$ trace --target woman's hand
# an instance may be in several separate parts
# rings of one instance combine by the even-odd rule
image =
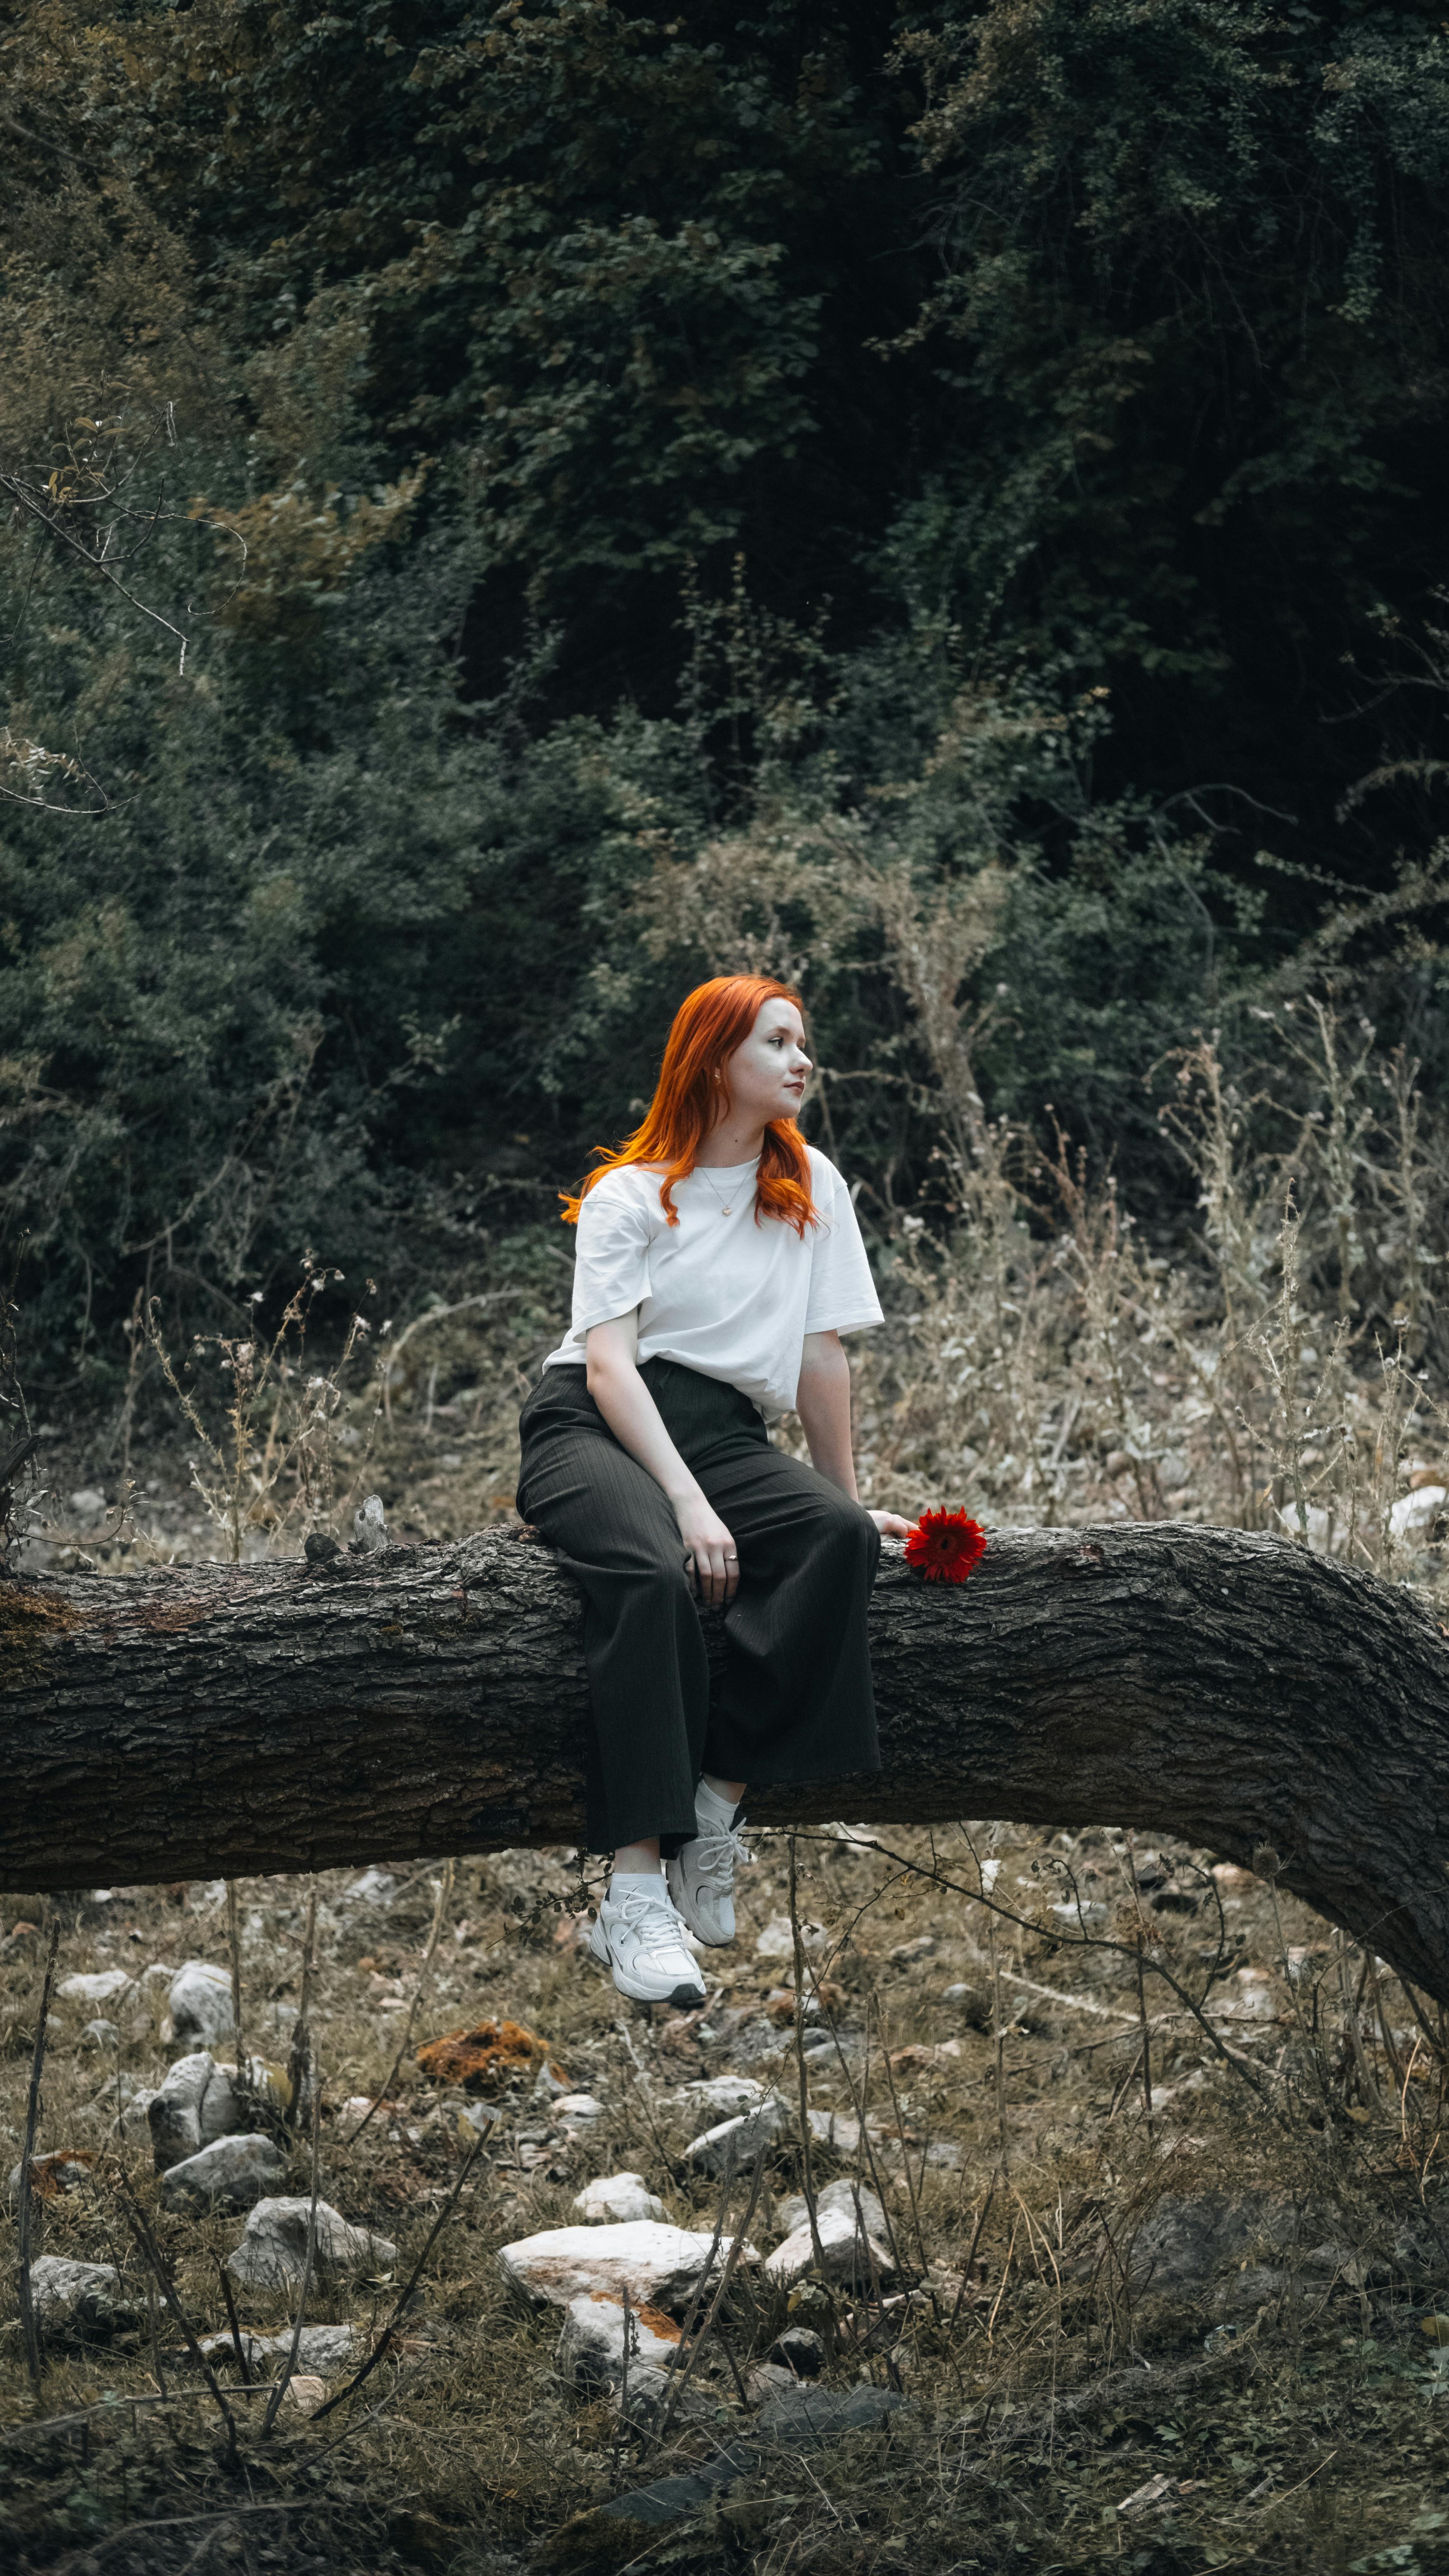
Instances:
[[[732,1600],[738,1587],[739,1565],[735,1540],[725,1524],[711,1508],[701,1491],[672,1501],[686,1552],[687,1567],[701,1601],[712,1607],[722,1607]]]
[[[871,1510],[866,1513],[881,1535],[904,1540],[912,1535],[918,1525],[890,1512]]]

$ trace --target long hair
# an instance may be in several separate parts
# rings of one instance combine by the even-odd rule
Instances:
[[[691,991],[680,1006],[671,1026],[655,1091],[644,1120],[617,1149],[595,1148],[599,1160],[574,1197],[563,1193],[563,1222],[576,1224],[585,1197],[609,1171],[640,1162],[665,1165],[659,1196],[670,1227],[678,1224],[672,1189],[693,1171],[698,1151],[713,1122],[720,1098],[716,1078],[749,1034],[762,1004],[778,998],[801,1008],[799,994],[767,976],[718,976]],[[801,1237],[814,1218],[807,1151],[796,1120],[784,1117],[766,1125],[758,1169],[755,1222],[765,1214],[792,1225]]]

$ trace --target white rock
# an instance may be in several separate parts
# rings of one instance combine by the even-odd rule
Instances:
[[[867,2186],[842,2177],[826,2185],[816,2196],[817,2216],[821,2217],[843,2211],[853,2218],[858,2194],[861,2217],[868,2232],[883,2242],[888,2236],[885,2214],[877,2194]],[[794,2194],[781,2201],[777,2210],[777,2218],[782,2234],[792,2234],[808,2222],[807,2205],[802,2194]]]
[[[605,2116],[607,2107],[595,2097],[586,2093],[566,2093],[553,2098],[552,2113],[557,2118],[584,2123],[595,2121]]]
[[[56,1989],[57,1999],[94,2004],[100,2004],[134,1991],[134,1981],[125,1969],[116,1968],[93,1974],[74,1974],[62,1980]]]
[[[80,2035],[81,2043],[92,2047],[113,2049],[119,2040],[120,2034],[117,2025],[103,2018],[89,2020],[83,2027]]]
[[[1209,2016],[1256,2020],[1273,2020],[1276,2016],[1276,2002],[1263,1971],[1239,1970],[1235,1979],[1236,1991],[1230,1990],[1213,1994],[1209,1997],[1206,2008]]]
[[[365,2355],[367,2338],[361,2329],[345,2324],[304,2328],[298,2342],[297,2369],[325,2376],[357,2366]],[[271,2349],[284,2355],[291,2350],[291,2329],[271,2339]]]
[[[147,2108],[156,2168],[160,2172],[196,2154],[199,2149],[219,2138],[249,2130],[255,2110],[235,2081],[235,2068],[217,2064],[207,2050],[199,2050],[175,2061]],[[262,2072],[259,2061],[252,2061],[253,2073]]]
[[[756,1955],[765,1958],[793,1958],[793,1934],[789,1916],[780,1915],[770,1919],[757,1937],[754,1946]],[[817,1923],[801,1920],[802,1947],[808,1951],[817,1951],[825,1946],[828,1936],[824,1928]]]
[[[115,2267],[43,2255],[31,2265],[31,2289],[37,2320],[51,2330],[66,2324],[96,2328],[108,2327],[134,2316],[136,2303],[124,2288]]]
[[[875,2238],[861,2231],[853,2209],[819,2210],[818,2225],[826,2280],[848,2285],[871,2286],[893,2282],[896,2270],[888,2252]],[[789,2285],[816,2267],[812,2233],[807,2223],[795,2229],[768,2257],[764,2268],[768,2278],[777,2285]]]
[[[68,1498],[70,1512],[78,1519],[93,1519],[103,1514],[106,1508],[106,1497],[102,1489],[82,1487],[71,1492]]]
[[[794,2389],[799,2383],[797,2374],[785,2364],[767,2361],[756,2365],[748,2371],[746,2386],[753,2401],[758,2405],[771,2397]]]
[[[1323,1506],[1306,1505],[1301,1526],[1296,1504],[1279,1507],[1278,1518],[1289,1535],[1295,1539],[1306,1538],[1308,1545],[1318,1552],[1342,1553],[1348,1536],[1348,1523],[1342,1514],[1331,1515]]]
[[[344,1897],[349,1901],[373,1907],[382,1907],[390,1903],[399,1883],[393,1873],[377,1867],[370,1867],[344,1889]]]
[[[812,2107],[807,2115],[813,2139],[844,2154],[855,2154],[859,2149],[861,2141],[860,2121],[851,2115]],[[872,2142],[876,2144],[876,2133],[871,2131]]]
[[[747,2110],[764,2100],[768,2088],[760,2081],[735,2074],[727,2073],[708,2079],[694,2081],[679,2088],[674,2099],[681,2104],[697,2104],[722,2119]]]
[[[541,2232],[501,2248],[498,2259],[506,2280],[535,2302],[564,2307],[577,2297],[596,2291],[619,2298],[626,2287],[633,2304],[671,2308],[688,2300],[708,2265],[713,2231],[692,2231],[655,2221],[635,2221],[612,2225],[580,2225]],[[760,2259],[752,2246],[743,2245],[738,2266],[751,2267]],[[719,2260],[727,2255],[730,2239],[721,2238]]]
[[[618,2386],[624,2372],[625,2312],[622,2299],[603,2292],[585,2293],[568,2300],[557,2355],[561,2375],[573,2385],[587,2387]],[[680,2348],[680,2328],[658,2310],[631,2306],[628,2317],[630,2370],[639,2362],[660,2366],[669,2364]]]
[[[241,2242],[226,2261],[234,2278],[252,2287],[290,2287],[301,2281],[305,2267],[310,2205],[309,2196],[284,2196],[260,2200],[250,2213]],[[350,2226],[330,2204],[318,2201],[313,2279],[320,2284],[363,2271],[387,2271],[396,2259],[397,2248],[390,2240]]]
[[[598,2223],[607,2221],[624,2222],[665,2218],[664,2202],[647,2190],[642,2174],[626,2171],[593,2179],[575,2198],[573,2205],[587,2221]]]
[[[780,2139],[792,2133],[794,2125],[791,2111],[781,2096],[772,2093],[751,2110],[716,2125],[689,2143],[685,2150],[686,2160],[702,2173],[712,2176],[722,2175],[733,2160],[734,2170],[743,2171]]]
[[[771,2088],[754,2080],[756,2076],[705,2076],[694,2084],[682,2084],[671,2098],[675,2107],[692,2107],[699,2104],[699,2110],[712,2110],[717,2120],[731,2120],[737,2110],[753,2110],[756,2102],[763,2102]]]
[[[367,2339],[361,2328],[345,2325],[304,2327],[298,2342],[297,2369],[326,2376],[357,2366],[365,2356]],[[243,2329],[240,2338],[248,2368],[256,2368],[273,2355],[285,2358],[291,2352],[292,2330],[290,2326],[279,2333],[262,2337]],[[233,2357],[235,2348],[229,2331],[213,2333],[199,2338],[200,2349],[208,2359]]]
[[[121,2107],[112,2124],[111,2134],[131,2146],[148,2148],[151,2144],[149,2120],[149,2108],[156,2095],[151,2088],[141,2088],[123,2098]]]
[[[175,2043],[184,2047],[207,2049],[232,2036],[235,2029],[229,1972],[207,1962],[185,1962],[172,1978],[168,2000]]]
[[[1442,1485],[1421,1486],[1399,1498],[1393,1505],[1389,1515],[1390,1527],[1395,1537],[1400,1539],[1427,1538],[1435,1522],[1444,1517],[1449,1503],[1449,1493]]]
[[[375,1494],[369,1496],[353,1516],[354,1548],[363,1553],[383,1552],[388,1546],[384,1508],[381,1497]]]
[[[160,2191],[163,2204],[172,2207],[208,2207],[224,2201],[237,2208],[250,2207],[285,2178],[285,2162],[272,2141],[260,2133],[219,2137],[189,2157],[170,2165],[162,2174]]]
[[[102,2109],[113,2103],[128,2103],[143,2089],[135,2079],[123,2070],[110,2072],[99,2086],[89,2107],[93,2110]]]
[[[614,2400],[631,2424],[650,2429],[661,2426],[667,2415],[674,2424],[681,2425],[714,2417],[717,2401],[704,2390],[691,2385],[679,2391],[674,2372],[642,2359],[631,2363],[626,2390],[621,2376]]]

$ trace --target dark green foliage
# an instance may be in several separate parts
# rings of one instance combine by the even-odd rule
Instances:
[[[1442,1047],[1436,882],[1396,894],[1431,849],[1439,813],[1437,658],[1414,659],[1449,553],[1444,445],[1449,48],[1430,12],[1097,0],[646,16],[600,5],[304,8],[55,0],[11,13],[0,70],[28,107],[4,173],[0,459],[16,507],[0,554],[10,725],[0,836],[5,1177],[59,1363],[158,1277],[224,1308],[292,1269],[303,1245],[398,1280],[491,1220],[540,1217],[650,1083],[665,1015],[693,976],[743,962],[803,975],[829,1080],[816,1116],[883,1209],[914,1197],[936,1137],[930,1050],[902,942],[956,957],[988,1108],[1066,1124],[1159,1206],[1180,1188],[1157,1131],[1151,1072],[1205,1020],[1239,1029],[1245,997],[1355,888],[1381,912],[1301,967],[1374,964],[1374,1009],[1434,1067]],[[128,596],[75,552],[114,521]],[[1340,814],[1346,789],[1376,766],[1383,784]]]

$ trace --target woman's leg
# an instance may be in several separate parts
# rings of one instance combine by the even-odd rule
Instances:
[[[613,1438],[582,1382],[582,1370],[546,1371],[543,1387],[525,1408],[519,1507],[553,1547],[585,1599],[584,1640],[594,1731],[588,1798],[590,1847],[610,1850],[692,1831],[694,1790],[703,1756],[709,1701],[708,1663],[674,1513],[659,1485]]]
[[[739,1591],[725,1618],[726,1672],[707,1739],[706,1757],[715,1773],[760,1784],[840,1778],[880,1769],[867,1634],[867,1611],[879,1555],[879,1536],[864,1510],[806,1464],[762,1444],[731,1446],[694,1463],[703,1489],[736,1538],[742,1568]]]
[[[589,1944],[627,1996],[691,2006],[704,2001],[704,1989],[661,1875],[659,1835],[677,1839],[694,1831],[694,1792],[707,1722],[710,1674],[675,1517],[656,1481],[615,1442],[576,1371],[550,1371],[524,1410],[519,1507],[550,1542],[584,1597],[584,1644],[593,1721],[587,1768],[588,1835],[591,1847],[614,1852],[613,1875]]]
[[[706,1743],[715,1781],[733,1791],[735,1784],[821,1780],[879,1768],[865,1615],[878,1557],[878,1535],[864,1511],[809,1467],[770,1448],[756,1435],[690,1461],[710,1501],[732,1531],[740,1554],[740,1589],[725,1616],[726,1672]],[[666,1864],[670,1894],[685,1923],[707,1944],[728,1942],[735,1933],[733,1886],[736,1863],[749,1856],[736,1828],[734,1796],[727,1806],[702,1783],[696,1799],[697,1835]]]

